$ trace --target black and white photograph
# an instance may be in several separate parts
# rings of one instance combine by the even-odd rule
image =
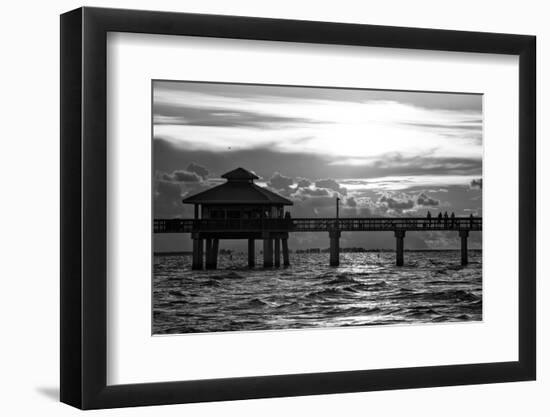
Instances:
[[[153,278],[152,327],[154,335],[215,332],[321,328],[351,326],[482,321],[482,215],[483,95],[472,93],[404,91],[156,80],[152,81],[153,217]]]
[[[550,349],[549,254],[550,168],[550,119],[541,112],[541,103],[550,106],[550,27],[544,2],[463,1],[452,6],[432,0],[376,2],[173,0],[100,0],[29,1],[3,3],[3,78],[2,228],[2,416],[80,417],[85,409],[97,417],[214,417],[339,417],[359,415],[421,417],[548,417],[550,362],[543,355]]]

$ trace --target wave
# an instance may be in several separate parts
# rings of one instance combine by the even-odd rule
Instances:
[[[359,282],[355,280],[355,279],[347,275],[342,274],[337,276],[338,277],[334,279],[325,284],[326,283],[320,283],[320,285],[324,285],[328,284],[328,285],[349,284],[354,284]]]
[[[284,304],[281,304],[276,307],[278,309],[283,309],[287,310],[292,311],[296,309],[300,309],[304,307],[304,304],[300,302],[296,301],[292,301],[292,302]]]
[[[438,323],[442,322],[446,322],[450,320],[451,319],[447,316],[445,315],[441,315],[436,317],[435,317],[431,319],[431,322]]]
[[[268,303],[258,298],[254,298],[238,305],[239,308],[246,307],[246,308],[263,307],[268,307],[269,305]]]
[[[366,290],[370,291],[372,290],[384,288],[388,286],[387,282],[382,280],[383,281],[378,281],[373,283],[361,284]]]
[[[429,317],[435,315],[439,315],[439,312],[431,308],[418,306],[419,307],[415,307],[408,309],[407,308],[407,312],[404,315],[409,318],[422,318]]]
[[[422,291],[416,291],[406,288],[401,288],[397,294],[393,294],[390,298],[398,300],[407,299],[415,300],[438,301],[473,302],[481,300],[482,298],[468,291],[462,290],[448,290],[432,292]]]
[[[306,298],[314,298],[330,296],[340,295],[344,292],[345,288],[337,288],[331,287],[333,288],[327,288],[322,290],[314,291],[310,292],[305,295]]]
[[[216,280],[235,279],[244,279],[244,276],[241,275],[233,271],[229,271],[229,272],[219,275],[211,275],[210,278]]]
[[[321,283],[318,285],[330,285],[337,286],[343,291],[349,292],[372,291],[386,287],[388,285],[386,281],[382,280],[371,282],[359,281],[353,277],[347,275],[341,274],[343,275],[338,275],[338,277],[326,283]]]
[[[445,291],[424,294],[427,298],[439,300],[447,300],[468,301],[476,301],[480,300],[480,297],[468,291],[462,290],[449,290]]]
[[[352,307],[336,307],[326,311],[324,314],[324,317],[340,317],[344,316],[345,317],[362,316],[376,314],[382,312],[382,309],[378,307],[365,307],[356,306]]]
[[[471,284],[471,281],[459,280],[434,280],[432,281],[426,281],[427,286],[428,285],[448,285]]]
[[[378,307],[350,307],[352,308],[345,309],[344,308],[343,313],[347,314],[360,315],[365,315],[378,313],[382,311],[382,309]]]
[[[482,307],[482,301],[480,298],[479,300],[464,304],[463,308],[471,310],[480,311]]]

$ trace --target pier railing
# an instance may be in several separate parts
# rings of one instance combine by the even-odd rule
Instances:
[[[154,233],[189,233],[197,231],[204,232],[226,232],[242,231],[246,232],[265,231],[291,231],[293,227],[292,222],[286,219],[202,219],[198,220],[188,219],[154,219]]]
[[[408,231],[453,230],[482,231],[482,218],[480,217],[430,218],[424,217],[420,218],[303,218],[281,219],[202,219],[198,220],[190,219],[154,219],[154,233],[189,233],[197,231],[204,232],[210,231],[223,232],[241,231],[246,232],[268,231],[297,232],[318,232],[335,230],[346,231],[392,231],[401,230]]]
[[[328,231],[334,229],[342,231],[393,231],[397,230],[416,231],[441,230],[469,230],[474,231],[482,229],[482,217],[458,217],[445,219],[431,218],[421,217],[423,218],[342,218],[338,219],[330,218],[301,218],[293,219],[294,226],[293,231],[302,232]]]

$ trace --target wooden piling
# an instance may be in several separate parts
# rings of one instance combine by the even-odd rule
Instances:
[[[218,255],[219,244],[219,240],[218,238],[214,238],[212,242],[211,255],[211,263],[212,269],[217,269]]]
[[[467,265],[468,263],[468,247],[467,242],[469,234],[469,230],[459,230],[459,235],[461,239],[461,265]]]
[[[283,260],[283,265],[286,267],[290,265],[289,259],[288,242],[288,238],[283,238],[282,240]]]
[[[255,240],[253,239],[248,239],[248,264],[249,268],[253,268],[255,265]]]
[[[341,235],[340,230],[329,230],[330,248],[330,266],[339,266],[339,258],[340,250],[339,239]]]
[[[205,243],[205,269],[213,269],[212,260],[212,240],[211,238],[207,238]]]
[[[405,230],[395,230],[394,233],[396,240],[396,266],[403,266],[404,262],[404,244]]]
[[[268,237],[263,239],[263,266],[266,267],[273,267],[273,239],[272,239]]]
[[[192,269],[195,270],[201,270],[203,267],[203,239],[201,239],[197,237],[193,237],[193,244],[192,265]]]
[[[280,267],[280,247],[281,239],[279,238],[275,238],[274,241],[274,258],[275,256],[274,263],[275,267]]]

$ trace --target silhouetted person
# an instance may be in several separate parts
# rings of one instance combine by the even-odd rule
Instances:
[[[442,214],[443,213],[439,212],[438,217],[438,224],[441,224],[442,220]]]
[[[473,228],[474,218],[473,213],[470,213],[470,228],[474,229]]]
[[[451,227],[454,228],[455,222],[455,214],[453,211],[451,214]]]
[[[431,216],[432,218],[430,211],[428,211],[427,214],[428,225],[431,226]]]
[[[444,227],[447,227],[448,221],[448,214],[446,211],[444,214]]]

